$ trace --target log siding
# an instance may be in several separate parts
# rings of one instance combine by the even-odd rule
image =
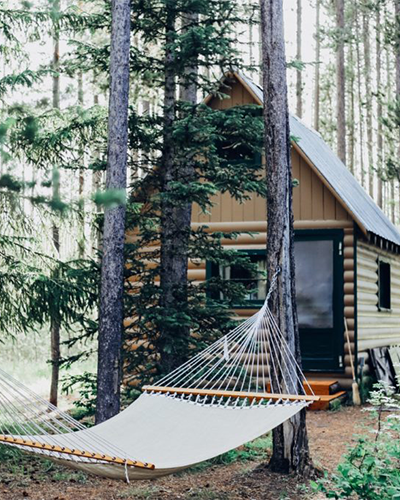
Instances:
[[[357,247],[357,291],[358,323],[358,350],[362,353],[372,348],[391,345],[400,343],[400,256],[379,248],[369,243],[360,240]],[[390,311],[378,309],[378,260],[381,257],[391,264],[391,307]]]

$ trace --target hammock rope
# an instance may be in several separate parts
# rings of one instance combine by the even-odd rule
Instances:
[[[55,407],[0,369],[0,442],[96,474],[124,479],[154,477],[170,473],[229,450],[268,431],[319,398],[315,396],[268,306],[268,302],[278,280],[279,268],[273,278],[264,303],[258,312],[153,385],[144,387],[142,396],[121,414],[98,426],[87,428],[66,413]]]

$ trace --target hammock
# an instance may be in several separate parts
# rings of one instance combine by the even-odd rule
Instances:
[[[87,428],[34,393],[0,369],[0,442],[47,458],[71,467],[104,477],[120,479],[151,479],[175,472],[219,455],[246,443],[270,431],[319,398],[313,394],[293,356],[269,309],[268,296],[260,311],[242,323],[236,328],[154,385],[143,387],[143,393],[132,405],[115,417],[92,428]]]

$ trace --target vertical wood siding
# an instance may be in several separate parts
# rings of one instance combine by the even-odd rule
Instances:
[[[293,177],[300,183],[293,191],[293,207],[295,220],[351,220],[350,216],[340,203],[312,170],[305,160],[293,149],[291,156]],[[194,203],[192,221],[201,223],[214,222],[235,222],[261,220],[266,220],[266,208],[265,199],[253,193],[249,193],[250,199],[241,204],[227,193],[218,193],[212,199],[213,206],[209,213],[204,214],[198,205]],[[252,96],[240,83],[236,81],[231,88],[224,91],[230,98],[221,100],[217,98],[210,100],[209,105],[214,109],[225,109],[232,106],[256,103]],[[264,175],[262,169],[259,175]]]

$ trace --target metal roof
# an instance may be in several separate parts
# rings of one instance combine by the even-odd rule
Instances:
[[[295,139],[296,145],[308,159],[325,181],[338,196],[358,224],[367,231],[400,246],[400,234],[395,225],[391,222],[336,155],[322,138],[320,134],[306,125],[299,118],[290,114],[290,133]],[[241,73],[237,73],[238,79],[242,81],[262,104],[263,100],[263,92],[261,88]]]

